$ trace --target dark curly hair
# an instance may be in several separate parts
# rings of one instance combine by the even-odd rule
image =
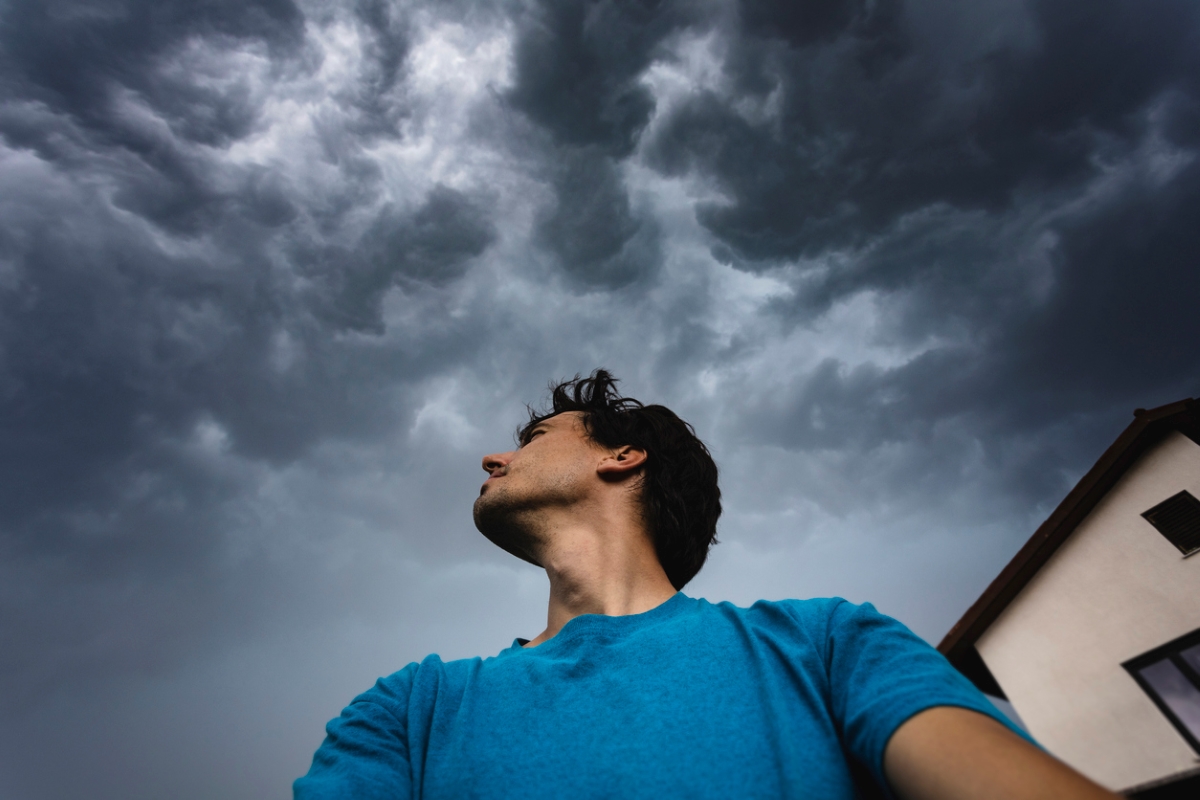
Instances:
[[[721,512],[718,469],[706,446],[696,435],[692,426],[662,405],[646,405],[616,392],[617,379],[605,369],[597,369],[589,376],[551,384],[551,408],[542,412],[529,408],[530,420],[517,431],[518,440],[525,445],[533,428],[544,419],[566,412],[581,412],[588,436],[602,447],[632,446],[647,451],[639,488],[644,520],[655,546],[657,556],[674,588],[681,589],[700,571],[716,538],[716,524]]]

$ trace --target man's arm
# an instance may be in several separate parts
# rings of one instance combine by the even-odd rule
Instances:
[[[906,721],[891,737],[884,752],[884,771],[895,793],[904,800],[1119,800],[1119,796],[1101,787],[1023,739],[992,718],[978,712],[956,707],[942,706],[925,710]]]

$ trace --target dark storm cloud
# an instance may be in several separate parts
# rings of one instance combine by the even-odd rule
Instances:
[[[1001,224],[1033,209],[1081,197],[1105,172],[1138,158],[1138,148],[1158,146],[1192,152],[1197,101],[1196,10],[1188,2],[1108,3],[1087,7],[1051,0],[1029,5],[1036,42],[1001,42],[947,65],[945,37],[980,36],[978,31],[921,27],[910,9],[892,2],[814,4],[811,19],[790,5],[746,4],[725,67],[736,92],[728,98],[710,90],[680,104],[648,148],[650,161],[668,174],[690,173],[712,179],[729,201],[699,205],[698,217],[719,241],[718,253],[744,269],[768,269],[782,261],[837,252],[854,254],[806,285],[806,295],[829,299],[871,287],[889,291],[923,286],[931,274],[941,273],[928,292],[976,290],[1021,254],[1002,239],[1015,231]],[[1167,212],[1195,178],[1190,169],[1169,178],[1169,200],[1159,201],[1150,190],[1086,214],[1067,211],[1029,223],[1065,237],[1111,229],[1115,216],[1152,204]],[[1127,248],[1121,261],[1090,258],[1066,246],[1054,256],[1062,274],[1093,274],[1097,286],[1138,272],[1137,263],[1164,256]],[[737,110],[747,94],[773,95],[777,110],[754,120]],[[1171,232],[1158,225],[1162,235],[1180,242],[1179,257],[1192,252],[1183,231]],[[1055,291],[1061,312],[1079,293]],[[975,227],[953,241],[964,218]],[[978,319],[978,306],[958,315]],[[920,224],[933,209],[936,225]]]
[[[160,70],[162,60],[177,54],[196,37],[232,40],[236,45],[263,46],[274,58],[294,54],[302,42],[304,17],[290,0],[260,0],[181,4],[113,0],[99,3],[52,2],[15,2],[7,5],[0,35],[6,95],[42,103],[54,110],[69,113],[83,125],[94,130],[105,144],[124,145],[135,152],[148,153],[153,146],[117,119],[112,106],[113,92],[123,89],[139,93],[163,113],[175,136],[194,142],[220,146],[248,131],[256,116],[256,108],[243,91],[222,92],[193,81],[195,76]]]
[[[899,365],[853,364],[829,357],[811,372],[794,376],[776,396],[760,397],[742,423],[752,439],[801,450],[854,454],[866,461],[894,447],[910,448],[913,457],[899,464],[892,489],[901,494],[911,490],[912,474],[926,473],[952,486],[981,446],[1004,488],[997,498],[1022,509],[1056,501],[1129,420],[1131,410],[1197,394],[1200,359],[1193,345],[1200,331],[1190,307],[1200,294],[1200,276],[1195,269],[1200,239],[1190,221],[1199,210],[1200,172],[1193,161],[1162,186],[1141,175],[1112,196],[1102,197],[1031,230],[978,215],[932,214],[911,231],[880,237],[847,274],[827,278],[806,302],[822,305],[865,284],[889,299],[892,312],[880,337],[891,342],[919,342],[933,332],[937,339],[916,357]],[[933,451],[940,459],[916,468]],[[944,437],[955,428],[953,445]]]
[[[519,19],[518,37],[514,45],[515,85],[507,92],[507,102],[551,133],[558,143],[576,146],[593,146],[614,157],[629,156],[655,108],[655,100],[639,79],[659,52],[663,41],[696,18],[703,5],[671,2],[595,2],[571,0],[539,3]]]
[[[552,253],[563,270],[580,284],[589,288],[614,288],[625,285],[654,269],[661,258],[661,248],[654,219],[634,214],[625,184],[613,159],[586,149],[567,150],[560,154],[553,179],[554,200],[543,212],[535,230],[536,241]]]
[[[1121,195],[1064,221],[1053,229],[1062,238],[1054,254],[1057,285],[1048,303],[1013,331],[1006,343],[1007,375],[1055,396],[1054,410],[1064,412],[1076,403],[1131,403],[1149,389],[1154,400],[1198,391],[1200,356],[1194,344],[1200,340],[1200,324],[1192,310],[1200,292],[1200,231],[1194,223],[1200,213],[1200,163],[1192,152],[1190,163],[1163,185],[1145,181],[1125,188]]]
[[[409,36],[407,21],[397,10],[396,6],[383,0],[358,0],[354,6],[355,13],[371,33],[365,50],[367,67],[355,103],[363,111],[363,120],[356,126],[356,133],[395,135],[399,121],[405,114],[405,105],[395,95],[397,91],[403,91],[402,74],[409,48]]]
[[[8,5],[0,32],[0,65],[5,102],[0,121],[0,133],[11,147],[28,148],[67,170],[85,169],[84,163],[102,156],[116,179],[114,203],[177,233],[195,234],[211,226],[227,207],[236,203],[264,221],[291,213],[285,200],[250,177],[249,191],[225,192],[213,185],[210,167],[195,151],[195,146],[224,147],[251,132],[259,112],[248,81],[226,74],[210,53],[196,47],[199,42],[263,50],[271,60],[282,64],[296,57],[302,47],[304,17],[288,0],[258,1],[202,4],[25,2]],[[137,111],[139,102],[154,110],[156,121]],[[206,81],[198,76],[232,80]]]
[[[697,219],[713,236],[713,255],[739,269],[784,277],[796,291],[775,310],[800,326],[864,291],[879,297],[879,341],[907,345],[922,353],[900,365],[856,364],[835,356],[755,401],[741,424],[753,440],[806,451],[875,454],[899,447],[911,453],[894,477],[894,491],[912,490],[905,475],[923,471],[951,484],[981,447],[1015,506],[1053,502],[1126,421],[1130,410],[1200,392],[1200,358],[1188,343],[1200,341],[1200,319],[1186,308],[1200,292],[1194,219],[1196,187],[1199,13],[1187,2],[1076,4],[1057,0],[991,7],[1008,27],[928,2],[741,3],[738,25],[725,30],[724,86],[700,91],[673,106],[644,147],[649,164],[666,174],[711,184],[723,198],[696,204]],[[939,462],[917,467],[931,447],[940,452]]]
[[[0,121],[6,185],[0,226],[0,557],[5,559],[4,628],[0,668],[8,697],[26,697],[79,675],[170,666],[207,641],[240,637],[294,591],[293,578],[259,574],[264,553],[243,541],[266,475],[302,458],[323,441],[366,441],[412,417],[407,387],[477,348],[476,320],[415,330],[401,342],[380,342],[383,297],[390,291],[419,319],[497,238],[485,199],[436,182],[396,197],[364,149],[377,140],[402,138],[398,127],[408,114],[404,71],[409,49],[408,23],[391,4],[360,2],[337,20],[359,32],[364,48],[348,87],[315,122],[319,158],[306,165],[273,157],[256,164],[230,157],[230,150],[262,132],[264,99],[278,87],[311,79],[326,58],[306,34],[304,14],[288,1],[242,3],[7,3],[0,32]]]
[[[519,17],[518,33],[513,52],[514,84],[503,97],[507,105],[527,117],[554,145],[548,156],[553,199],[538,223],[537,238],[569,276],[585,287],[616,288],[653,271],[662,256],[653,220],[635,215],[618,164],[632,153],[655,110],[655,100],[641,78],[654,59],[667,56],[663,44],[680,32],[713,16],[704,4],[665,2],[572,2],[539,3]]]
[[[752,36],[783,40],[794,46],[803,46],[835,39],[841,35],[853,24],[868,21],[878,22],[894,15],[899,4],[886,2],[873,4],[865,0],[822,0],[806,3],[786,3],[775,0],[746,0],[739,5],[740,16],[744,31]]]
[[[726,67],[735,92],[729,98],[707,91],[684,103],[665,123],[649,152],[652,162],[670,175],[694,170],[715,180],[729,202],[699,207],[699,219],[746,265],[820,253],[830,248],[860,245],[906,214],[934,203],[1000,213],[1015,206],[1023,195],[1074,187],[1097,173],[1096,156],[1120,156],[1137,142],[1139,113],[1170,89],[1193,91],[1195,10],[1190,4],[1166,0],[1149,4],[1112,1],[1087,7],[1055,0],[1030,4],[1037,43],[1003,42],[947,61],[945,39],[980,38],[988,32],[961,27],[919,27],[910,10],[896,0],[814,4],[813,19],[791,10],[793,4],[754,3],[744,7],[743,27],[734,34]],[[771,94],[778,110],[759,120],[747,119],[735,106],[749,96],[766,100]]]
[[[332,297],[331,305],[321,312],[335,327],[384,333],[381,306],[384,294],[394,286],[445,285],[464,275],[472,259],[480,255],[495,239],[494,226],[479,204],[460,192],[439,184],[430,191],[421,205],[414,210],[403,211],[390,204],[384,207],[359,241],[352,247],[327,253],[323,264],[325,277],[337,282],[337,290],[316,293],[316,300]]]
[[[327,153],[343,184],[316,198],[300,194],[294,176],[273,167],[227,164],[218,149],[250,135],[260,114],[253,77],[233,74],[221,59],[261,45],[272,75],[316,68],[303,37],[304,17],[291,2],[271,0],[254,3],[161,4],[153,3],[15,3],[6,9],[2,36],[5,79],[0,134],[14,151],[29,150],[54,167],[58,187],[22,186],[25,208],[0,226],[0,244],[15,276],[13,290],[3,293],[8,444],[19,450],[5,464],[40,465],[5,487],[22,508],[48,492],[77,491],[86,475],[164,431],[174,435],[207,413],[230,427],[236,448],[257,456],[290,458],[326,432],[370,427],[373,413],[352,403],[330,379],[299,392],[318,373],[346,377],[359,368],[353,352],[326,340],[321,322],[306,312],[338,307],[345,319],[332,325],[378,327],[380,295],[401,280],[444,287],[494,240],[494,228],[479,203],[453,188],[438,184],[413,206],[381,205],[379,170],[361,156],[363,113],[372,120],[372,134],[395,123],[381,117],[386,98],[397,93],[407,47],[405,24],[388,5],[363,1],[352,10],[367,34],[360,88],[341,120],[325,120]],[[341,257],[298,259],[290,265],[314,284],[296,291],[291,275],[271,261],[278,247],[290,255],[329,251]],[[284,340],[306,357],[287,369],[271,369]],[[137,223],[138,216],[179,240],[168,246]],[[365,206],[376,220],[360,234],[355,219]],[[187,67],[208,68],[199,77]]]
[[[149,236],[109,213],[76,201],[32,206],[0,228],[0,246],[16,270],[16,291],[2,292],[5,383],[0,491],[9,523],[43,508],[61,508],[95,500],[92,491],[116,491],[124,475],[112,471],[160,436],[185,437],[191,426],[209,417],[227,428],[234,451],[258,458],[290,459],[326,435],[357,435],[384,423],[372,394],[386,390],[390,379],[378,372],[378,357],[328,339],[325,328],[304,312],[309,305],[333,328],[378,329],[381,295],[399,280],[442,285],[462,275],[469,259],[488,246],[494,233],[480,209],[455,190],[436,186],[419,207],[406,213],[387,206],[356,248],[338,249],[320,264],[318,291],[295,294],[258,248],[265,234],[260,225],[231,218],[206,230],[209,235],[228,240],[223,247],[187,258],[167,253]],[[410,358],[392,356],[393,368],[421,371]],[[64,213],[73,220],[65,232],[56,217]]]
[[[474,448],[498,447],[547,379],[609,365],[647,402],[668,401],[696,423],[722,461],[730,512],[721,537],[733,546],[762,542],[783,511],[853,513],[889,535],[912,520],[1019,540],[1128,420],[1129,410],[1199,393],[1200,235],[1200,13],[1191,1],[848,0],[718,3],[617,0],[450,6],[384,2],[129,2],[6,2],[0,16],[0,606],[0,693],[34,707],[43,693],[88,694],[114,675],[163,675],[249,640],[261,644],[263,685],[286,667],[303,686],[313,673],[276,651],[264,631],[291,638],[322,614],[391,615],[451,631],[505,627],[470,568],[490,569],[459,496],[476,488]],[[260,743],[231,734],[220,733],[256,762]],[[782,525],[772,541],[791,548],[806,535]],[[895,569],[854,562],[863,583]],[[430,564],[467,570],[449,579]],[[735,576],[757,593],[759,575]],[[108,796],[138,796],[113,782]],[[453,646],[478,652],[465,633]]]

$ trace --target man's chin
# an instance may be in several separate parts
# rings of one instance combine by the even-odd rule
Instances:
[[[475,500],[473,512],[475,526],[488,540],[508,553],[537,566],[542,566],[533,554],[533,539],[517,519],[518,514],[506,506],[502,499],[486,493]]]

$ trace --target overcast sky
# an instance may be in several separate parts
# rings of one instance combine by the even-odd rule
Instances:
[[[720,464],[727,508],[708,567],[686,590],[717,601],[838,595],[875,603],[936,643],[1129,420],[1133,410],[1200,394],[1200,7],[1192,0],[886,0],[407,3],[378,0],[8,0],[0,6],[0,796],[7,798],[283,798],[308,764],[328,719],[375,679],[433,651],[447,658],[492,654],[544,626],[546,577],[489,545],[470,523],[484,453],[510,449],[526,403],[543,400],[548,381],[607,366],[633,397],[669,405],[694,424]]]

